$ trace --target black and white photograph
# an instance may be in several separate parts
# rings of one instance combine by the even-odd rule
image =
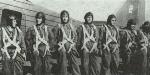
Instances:
[[[150,0],[0,0],[0,75],[150,75],[150,12]]]

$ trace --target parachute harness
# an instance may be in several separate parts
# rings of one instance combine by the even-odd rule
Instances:
[[[143,38],[140,42],[142,43],[143,48],[147,48],[149,44],[147,36],[142,32]],[[147,49],[146,52],[147,54]]]
[[[36,26],[34,24],[34,29],[36,33],[36,43],[37,44],[33,45],[34,51],[37,51],[39,54],[38,47],[40,43],[44,43],[46,46],[46,47],[43,57],[46,55],[47,51],[49,51],[49,47],[50,49],[48,42],[46,41],[44,35],[42,38],[40,35],[38,31]],[[48,33],[47,28],[47,26],[45,26],[44,25],[46,34]],[[47,37],[48,36],[46,36],[46,37]]]
[[[110,31],[106,25],[104,25],[106,29],[106,43],[104,45],[104,49],[108,49],[106,50],[110,51],[110,49],[108,45],[112,42],[115,42],[117,44],[117,42],[116,37],[112,35]],[[114,49],[113,50],[114,53],[115,51],[118,47],[118,45],[116,45]]]
[[[126,41],[128,42],[127,47],[131,53],[131,50],[132,52],[131,47],[133,44],[134,43],[131,38],[128,32],[126,31],[128,30],[125,30],[127,34],[127,36],[130,38]]]
[[[82,25],[84,38],[84,42],[83,45],[81,49],[85,49],[86,51],[92,53],[90,52],[94,52],[92,51],[97,48],[97,45],[96,38],[94,38],[94,29],[96,29],[96,28],[93,24],[92,32],[91,36],[86,29],[84,25]],[[91,50],[90,50],[86,47],[86,43],[90,41],[93,41],[94,43]],[[86,36],[87,36],[87,37],[86,38]]]
[[[58,24],[62,31],[63,35],[63,40],[62,41],[58,43],[59,47],[58,51],[59,50],[60,51],[62,49],[66,51],[65,47],[64,46],[67,42],[71,43],[70,47],[68,51],[69,54],[71,50],[74,46],[76,44],[74,43],[72,38],[71,37],[71,33],[73,29],[72,25],[70,24],[69,24],[71,28],[71,30],[69,32],[69,37],[67,37],[67,34],[66,34],[64,29],[63,26],[62,26],[59,24]]]
[[[148,37],[147,39],[146,34],[145,36],[143,32],[141,32],[141,33],[143,37],[141,41],[140,39],[140,44],[141,44],[143,49],[147,48],[148,44]],[[127,36],[130,38],[128,41],[128,45],[127,46],[130,51],[131,51],[131,46],[132,46],[134,42],[133,41],[129,41],[132,39],[131,38],[128,32],[127,31],[126,29]],[[147,54],[147,49],[146,52]]]
[[[15,58],[18,52],[19,54],[21,50],[21,49],[19,45],[19,40],[18,42],[16,41],[17,35],[17,30],[20,31],[21,31],[17,26],[16,28],[18,29],[15,29],[15,34],[13,40],[11,40],[6,31],[3,27],[2,29],[3,33],[3,39],[4,47],[2,48],[1,49],[3,53],[6,53],[6,55],[8,58],[9,60],[11,58],[7,50],[8,47],[12,45],[14,45],[16,47],[14,55],[13,54],[12,59],[16,59]],[[7,40],[9,41],[6,41]]]

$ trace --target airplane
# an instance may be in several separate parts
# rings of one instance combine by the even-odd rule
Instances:
[[[16,13],[14,12],[18,13],[19,16],[18,16],[21,22],[19,23],[21,23],[20,26],[21,30],[24,32],[29,28],[27,27],[32,27],[30,26],[35,25],[35,14],[40,11],[44,12],[46,15],[46,25],[53,27],[57,25],[59,22],[60,24],[60,19],[59,14],[55,12],[45,8],[32,3],[31,1],[27,0],[1,0],[0,3],[0,25],[1,23],[0,27],[3,26],[7,25],[6,24],[5,22],[6,18],[4,17],[9,16],[6,14],[12,13]],[[76,25],[80,24],[81,22],[72,18],[71,19],[72,23]]]
[[[144,22],[146,18],[145,19],[145,15],[148,15],[146,14],[145,13],[146,9],[145,11],[146,5],[145,0],[126,0],[124,4],[122,6],[117,12],[116,14],[118,22],[117,20],[118,24],[118,26],[122,28],[123,28],[127,25],[127,21],[130,19],[134,19],[135,20],[137,24],[136,28],[139,29],[140,27]]]

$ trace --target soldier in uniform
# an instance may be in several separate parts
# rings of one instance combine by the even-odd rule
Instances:
[[[147,75],[149,75],[150,73],[149,69],[150,71],[150,43],[149,45],[150,41],[150,22],[149,21],[145,21],[143,25],[142,24],[141,29],[144,34],[147,38],[144,39],[148,41],[147,44]]]
[[[146,37],[144,35],[141,31],[135,29],[136,22],[134,21],[136,20],[131,19],[129,21],[128,19],[127,27],[124,28],[121,40],[121,46],[120,44],[121,52],[122,55],[121,55],[124,67],[123,66],[124,70],[123,68],[124,73],[122,74],[127,75],[131,75],[129,74],[138,75],[144,75],[146,74],[146,70],[147,56],[147,50],[146,46],[147,40],[145,40]]]
[[[71,71],[70,73],[73,75],[80,75],[80,71],[79,67],[78,58],[79,55],[76,49],[76,33],[74,27],[70,22],[71,18],[70,20],[70,16],[68,12],[69,11],[63,10],[60,15],[61,23],[56,26],[55,29],[55,34],[57,34],[56,37],[57,45],[56,45],[58,49],[57,49],[59,54],[58,61],[59,71],[58,75],[67,75],[69,73],[68,69],[66,68],[70,67],[70,71]]]
[[[78,27],[77,31],[78,41],[77,46],[79,50],[81,58],[81,69],[82,73],[80,74],[85,75],[100,75],[101,65],[100,67],[101,58],[99,53],[100,53],[98,48],[97,47],[98,38],[98,34],[96,26],[93,24],[93,20],[94,18],[93,13],[89,12],[87,12],[84,17],[85,22],[81,25]]]
[[[2,67],[3,69],[2,68],[3,75],[23,75],[23,66],[25,59],[24,52],[25,54],[26,48],[24,40],[24,36],[22,32],[18,26],[18,21],[15,14],[10,14],[9,17],[6,22],[7,22],[7,26],[6,27],[2,27],[0,33],[1,36],[0,41],[0,46],[2,54]]]
[[[118,28],[116,26],[116,16],[112,14],[113,15],[109,15],[107,21],[106,25],[103,25],[100,29],[99,34],[100,32],[99,39],[99,46],[101,46],[102,50],[102,70],[101,74],[104,75],[118,75],[118,71],[119,59],[119,35]]]
[[[33,68],[32,67],[33,71],[33,75],[50,75],[52,74],[51,70],[52,72],[51,68],[52,70],[52,56],[51,52],[53,49],[53,44],[52,44],[54,37],[53,39],[53,34],[49,27],[46,25],[45,24],[45,19],[46,21],[45,14],[42,12],[38,12],[35,17],[36,21],[36,25],[34,25],[28,29],[28,31],[26,33],[26,44],[28,48],[27,47],[27,51],[30,55],[31,56],[26,58],[31,61],[31,64]],[[30,59],[31,58],[33,59]]]

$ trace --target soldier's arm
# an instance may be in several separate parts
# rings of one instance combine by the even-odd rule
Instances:
[[[96,40],[97,43],[98,41],[98,35],[99,37],[98,32],[99,30],[95,25],[96,29],[94,31],[94,37]]]
[[[123,58],[125,56],[123,56],[125,52],[127,52],[129,50],[127,41],[129,40],[126,40],[130,38],[127,38],[127,32],[123,29],[119,31],[120,41],[120,48],[119,46],[120,57]]]
[[[32,28],[29,28],[26,33],[25,36],[25,41],[27,49],[27,52],[31,53],[33,50],[32,44],[33,42],[33,37],[34,39],[32,32]]]
[[[116,36],[118,43],[118,47],[120,47],[120,37],[119,33],[120,29],[117,28],[117,38]]]
[[[102,50],[103,48],[103,44],[105,41],[104,42],[105,39],[105,34],[106,36],[105,32],[106,34],[105,29],[106,28],[102,25],[101,25],[98,32],[99,33],[98,44],[98,49]]]
[[[71,39],[73,39],[73,41],[72,41],[74,44],[73,49],[76,50],[77,37],[77,34],[75,30],[75,26],[73,24],[71,30],[72,28],[71,32],[72,31],[71,35]]]
[[[124,45],[122,45],[124,42],[124,36],[125,34],[123,30],[121,30],[119,31],[120,41],[120,48]]]
[[[75,30],[75,26],[72,25],[72,34],[71,35],[73,39],[73,43],[74,41],[76,44],[77,40],[77,34]]]
[[[63,34],[60,28],[58,26],[57,28],[57,33],[56,38],[58,43],[62,41]]]
[[[144,36],[143,32],[139,30],[138,32],[137,30],[138,38],[137,36],[138,40],[137,38],[138,46],[142,48],[142,47],[146,46],[146,43],[148,40],[144,38],[145,34]]]
[[[56,37],[54,37],[53,28],[48,27],[48,41],[50,49],[51,50],[55,49],[54,48],[54,46],[56,43],[54,38]]]
[[[105,37],[106,33],[105,35],[106,31],[104,25],[100,25],[98,32],[98,45],[97,46],[99,50],[99,55],[101,56],[102,55],[103,45],[105,41],[106,38]]]
[[[57,50],[59,48],[58,44],[61,40],[62,38],[59,26],[57,25],[58,26],[54,27],[53,32],[54,36],[54,40],[55,44],[54,42],[54,48]]]
[[[1,35],[3,35],[2,32],[1,27],[0,30],[0,48],[4,47],[3,46],[3,36]]]
[[[0,27],[0,62],[2,57],[2,53],[1,49],[3,46],[3,39],[2,34],[3,36],[2,31]]]
[[[119,35],[120,37],[120,47],[125,48],[123,49],[127,49],[128,41],[130,40],[126,40],[131,38],[127,37],[127,33],[128,34],[125,30],[121,30],[123,31],[120,31]]]
[[[77,41],[76,46],[78,50],[80,50],[83,44],[82,42],[83,40],[83,31],[81,26],[79,26],[76,31],[77,35]]]
[[[24,37],[23,33],[20,33],[20,35],[21,39],[20,37],[21,42],[20,45],[22,55],[24,53],[26,53],[26,47],[24,39]]]

